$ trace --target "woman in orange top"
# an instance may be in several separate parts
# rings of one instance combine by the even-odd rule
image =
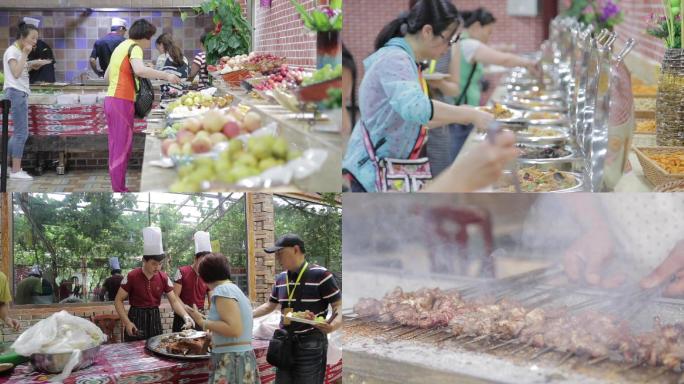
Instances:
[[[156,33],[156,27],[144,19],[139,19],[133,23],[129,31],[129,38],[117,46],[112,55],[104,77],[109,83],[108,93],[105,99],[104,106],[108,127],[109,157],[109,170],[113,192],[128,192],[125,183],[126,171],[132,148],[134,117],[134,104],[136,96],[134,75],[140,77],[152,79],[160,79],[176,85],[181,80],[175,75],[146,67],[143,62],[143,48],[149,48],[152,36]],[[131,52],[129,58],[129,47],[135,45]]]

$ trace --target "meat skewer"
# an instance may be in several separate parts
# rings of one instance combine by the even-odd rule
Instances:
[[[500,293],[487,298],[465,299],[458,292],[424,288],[414,292],[405,292],[397,287],[380,300],[374,299],[361,299],[354,307],[354,311],[358,316],[389,324],[383,331],[387,332],[408,327],[391,336],[398,337],[407,336],[407,339],[428,338],[444,333],[435,343],[439,343],[452,339],[458,340],[471,339],[461,345],[468,345],[486,339],[495,339],[501,342],[485,350],[489,351],[513,344],[520,343],[510,353],[515,353],[529,346],[541,348],[532,359],[552,351],[564,353],[561,365],[574,356],[586,357],[585,361],[590,365],[597,364],[608,359],[611,354],[620,353],[625,360],[679,371],[684,360],[684,323],[662,326],[657,319],[654,331],[638,334],[632,333],[626,322],[611,313],[627,314],[631,317],[643,308],[643,300],[653,297],[653,291],[635,292],[610,300],[603,298],[591,299],[567,308],[545,309],[540,307],[556,299],[553,295],[561,289],[554,289],[527,297],[523,302],[535,297],[534,307],[504,298]],[[607,312],[586,309],[591,306],[606,308]],[[523,278],[514,282],[522,285]]]

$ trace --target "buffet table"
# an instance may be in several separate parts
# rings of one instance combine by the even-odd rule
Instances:
[[[646,178],[643,171],[640,163],[634,151],[631,148],[628,157],[629,163],[625,172],[620,179],[614,190],[616,192],[649,192],[653,191],[654,187]],[[633,140],[633,144],[640,145],[655,145],[655,135],[641,135],[635,134]],[[498,102],[502,100],[507,91],[505,85],[498,85],[492,95],[491,100]],[[482,137],[473,132],[469,137],[463,148],[467,151],[470,147]]]
[[[168,359],[157,356],[146,350],[144,341],[110,344],[102,345],[96,363],[87,369],[74,372],[63,382],[67,384],[77,384],[90,383],[94,384],[117,383],[207,383],[210,371],[210,360],[189,361]],[[54,375],[33,372],[28,363],[16,367],[10,378],[0,377],[0,383],[48,383]],[[266,362],[266,353],[268,346],[268,342],[263,340],[254,340],[253,345],[259,367],[260,378],[262,384],[275,382],[275,368]],[[342,372],[342,360],[334,365],[328,365],[326,372],[326,384],[338,382],[341,378]]]
[[[294,189],[312,192],[337,192],[341,190],[341,179],[340,174],[342,154],[342,138],[332,120],[317,121],[313,127],[309,126],[308,121],[295,119],[295,115],[281,106],[251,98],[244,90],[219,88],[234,97],[233,105],[244,104],[271,120],[275,120],[281,129],[281,134],[291,145],[327,149],[328,156],[320,171],[305,179],[293,182],[293,185],[283,186],[284,190],[290,191]],[[172,168],[161,168],[152,164],[161,161],[161,139],[148,134],[146,138],[140,191],[166,191],[176,178],[176,171]],[[147,132],[158,131],[163,129],[166,123],[164,119],[148,119]],[[268,190],[277,191],[277,187]]]

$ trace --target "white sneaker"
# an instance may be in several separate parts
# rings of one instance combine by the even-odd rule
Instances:
[[[10,179],[27,180],[31,180],[34,178],[23,170],[19,170],[21,171],[14,173],[10,171],[10,175],[9,177]]]

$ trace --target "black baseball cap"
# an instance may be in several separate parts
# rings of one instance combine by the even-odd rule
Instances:
[[[263,249],[267,253],[274,253],[281,249],[287,247],[291,247],[297,245],[300,249],[302,253],[305,253],[304,244],[303,240],[299,236],[295,234],[286,234],[281,237],[276,241],[274,246],[265,248]]]

